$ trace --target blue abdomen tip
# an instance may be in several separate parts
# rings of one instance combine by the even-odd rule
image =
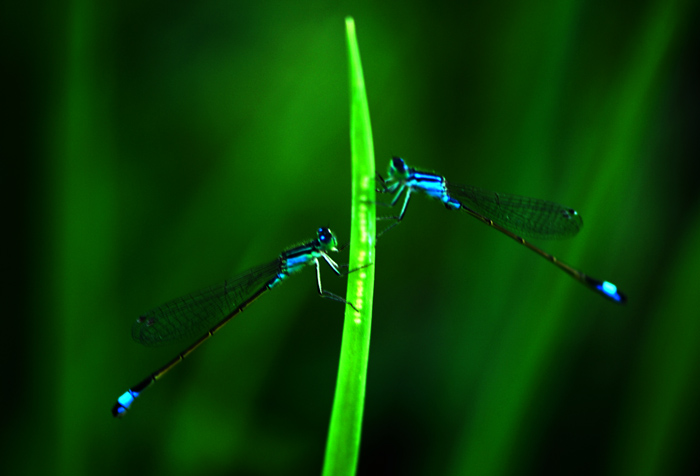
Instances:
[[[604,281],[596,286],[596,288],[608,297],[612,299],[617,302],[623,303],[626,302],[626,297],[622,293],[618,291],[617,286],[612,283],[607,281]]]

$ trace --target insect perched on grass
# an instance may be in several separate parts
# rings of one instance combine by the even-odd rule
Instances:
[[[394,207],[403,193],[405,195],[399,216],[391,217],[397,221],[383,232],[399,224],[403,218],[412,193],[421,192],[442,202],[448,209],[461,210],[503,233],[546,259],[595,292],[617,303],[625,304],[627,298],[613,283],[592,278],[525,240],[522,236],[530,238],[553,239],[567,238],[576,234],[582,226],[582,218],[575,210],[550,201],[513,195],[497,193],[471,186],[457,185],[436,174],[420,171],[407,166],[404,160],[398,157],[393,157],[389,164],[387,180],[378,176],[381,186],[380,193],[395,193],[389,205]]]
[[[338,251],[336,236],[327,228],[320,228],[317,232],[317,238],[301,245],[282,252],[277,259],[251,269],[240,275],[215,286],[203,290],[171,301],[139,317],[132,326],[132,336],[138,342],[148,346],[155,346],[193,336],[200,335],[197,340],[165,365],[128,390],[119,397],[112,410],[113,416],[118,417],[126,413],[135,399],[147,388],[185,358],[229,321],[264,293],[280,284],[289,277],[307,266],[314,265],[316,269],[318,293],[322,296],[354,306],[335,294],[323,290],[321,282],[319,260],[323,259],[337,275],[341,275],[338,264],[327,253]]]

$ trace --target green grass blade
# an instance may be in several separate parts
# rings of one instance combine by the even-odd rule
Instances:
[[[324,476],[354,475],[357,468],[368,362],[374,283],[374,245],[376,237],[375,175],[373,144],[368,106],[358,45],[355,34],[354,20],[348,16],[346,23],[349,63],[350,93],[350,130],[352,165],[352,216],[350,250],[350,269],[360,269],[348,275],[347,300],[355,305],[358,311],[346,306],[339,370],[326,450],[323,472]]]

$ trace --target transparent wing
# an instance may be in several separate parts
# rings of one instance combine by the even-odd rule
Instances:
[[[258,291],[277,275],[280,260],[275,261],[253,268],[240,275],[222,283],[176,299],[146,313],[138,318],[132,328],[132,337],[138,342],[147,346],[156,346],[200,334],[211,328],[251,299],[259,295]]]
[[[575,210],[550,201],[514,195],[498,193],[474,187],[448,183],[449,194],[465,206],[475,212],[482,215],[512,232],[524,237],[546,239],[560,239],[574,236],[581,228],[583,224],[581,217]]]

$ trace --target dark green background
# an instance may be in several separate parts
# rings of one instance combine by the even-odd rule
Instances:
[[[141,398],[123,421],[113,420],[109,411],[117,396],[181,350],[182,344],[152,351],[131,341],[130,324],[144,310],[273,258],[285,247],[313,237],[317,226],[330,226],[343,240],[348,237],[350,201],[347,62],[342,18],[354,15],[364,64],[379,171],[393,154],[459,182],[562,202],[579,210],[586,224],[575,240],[537,244],[589,274],[616,282],[630,297],[626,308],[605,301],[513,241],[473,219],[419,196],[413,199],[404,224],[381,239],[376,252],[376,299],[359,474],[522,475],[561,474],[654,475],[689,474],[698,469],[700,337],[700,207],[697,180],[698,135],[697,9],[690,1],[611,2],[607,1],[409,2],[75,2],[7,3],[3,14],[8,127],[4,158],[9,268],[6,303],[2,464],[7,474],[118,475],[165,474],[307,475],[320,473],[334,388],[342,326],[343,306],[316,296],[313,272],[307,271],[262,298]],[[324,286],[342,295],[345,282],[324,269]]]

